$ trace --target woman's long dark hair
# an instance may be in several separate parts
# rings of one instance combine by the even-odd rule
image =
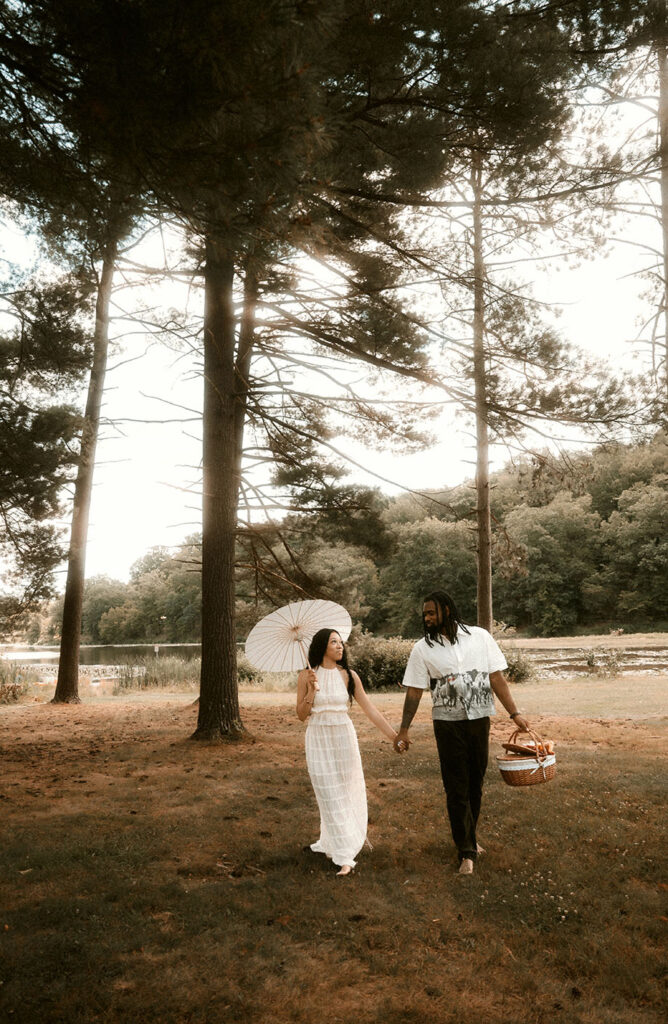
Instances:
[[[425,596],[422,603],[433,602],[440,610],[446,635],[450,643],[454,644],[457,639],[458,628],[461,627],[463,632],[469,634],[469,630],[462,619],[455,603],[445,591],[435,591]],[[441,626],[437,624],[429,631],[425,624],[423,615],[423,625],[426,643],[431,647],[434,641],[442,644]]]
[[[331,635],[335,633],[340,636],[337,630],[333,629],[325,628],[316,632],[311,641],[308,653],[308,663],[314,669],[321,665],[327,649]],[[348,663],[347,650],[344,642],[342,657],[338,663],[345,671],[347,676],[347,686],[350,702],[352,703],[355,688],[355,684]]]

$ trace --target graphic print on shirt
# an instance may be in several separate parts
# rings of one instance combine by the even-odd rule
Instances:
[[[459,705],[469,712],[472,708],[487,704],[491,698],[488,674],[475,670],[470,670],[462,673],[448,675],[437,678],[430,678],[430,686],[434,707],[441,707],[452,709]]]

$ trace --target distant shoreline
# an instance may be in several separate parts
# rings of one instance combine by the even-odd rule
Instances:
[[[668,648],[668,632],[639,632],[629,633],[586,634],[574,636],[534,637],[524,637],[509,633],[498,637],[502,643],[508,643],[524,650],[550,650],[588,648],[592,646],[623,650],[641,645],[645,648],[660,649]],[[116,648],[153,650],[157,647],[161,650],[202,647],[200,642],[155,642],[110,644],[81,644],[81,650],[102,649],[111,651]],[[0,643],[0,658],[8,652],[29,652],[42,653],[53,652],[56,656],[60,650],[59,645],[43,645],[19,642]],[[237,647],[244,648],[243,642],[238,642]],[[385,639],[379,635],[378,639]]]

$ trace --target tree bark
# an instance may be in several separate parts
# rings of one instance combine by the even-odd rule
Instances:
[[[74,495],[67,578],[64,600],[57,685],[52,703],[79,703],[78,686],[79,662],[87,537],[101,406],[104,388],[109,338],[109,311],[116,254],[116,245],[105,252],[97,295],[93,358],[81,439],[81,446]]]
[[[208,741],[239,737],[244,730],[239,711],[236,654],[235,607],[235,549],[241,461],[237,441],[235,345],[235,321],[233,304],[234,256],[213,238],[206,243],[205,269],[203,449],[202,629],[202,653],[198,723],[192,739]]]
[[[490,511],[488,417],[485,357],[484,342],[484,264],[481,196],[482,188],[482,161],[478,152],[473,155],[471,179],[473,190],[473,280],[474,302],[473,335],[475,412],[476,424],[476,481],[477,545],[477,623],[486,629],[491,630],[493,621],[491,563],[491,515]]]
[[[258,276],[248,266],[244,283],[244,303],[239,335],[238,353],[235,365],[236,386],[235,391],[235,440],[239,472],[243,453],[243,438],[247,411],[249,387],[249,379],[255,332],[255,322],[258,293]]]
[[[664,331],[662,360],[664,375],[664,385],[668,393],[668,69],[666,40],[664,36],[657,46],[659,89],[660,166],[661,212],[663,255],[663,285]]]

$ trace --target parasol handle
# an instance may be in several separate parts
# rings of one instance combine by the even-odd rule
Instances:
[[[298,638],[298,642],[303,655],[306,662],[307,667],[313,672],[312,666],[311,666],[302,640]],[[317,681],[314,685],[315,690],[319,690],[319,685],[318,687]]]

